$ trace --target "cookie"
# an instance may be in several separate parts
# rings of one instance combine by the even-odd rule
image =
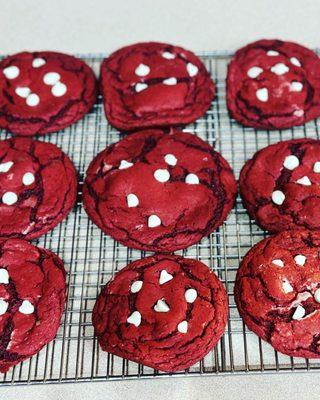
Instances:
[[[214,96],[214,85],[208,72],[200,59],[191,52],[179,47],[163,43],[149,42],[151,43],[140,43],[122,48],[103,61],[101,68],[101,86],[106,116],[109,122],[118,129],[127,131],[160,126],[185,125],[192,122],[204,114],[209,107]]]
[[[241,196],[250,216],[254,219],[260,227],[271,232],[276,232],[288,229],[303,228],[314,230],[320,229],[320,141],[309,139],[296,139],[277,143],[269,146],[257,152],[251,160],[247,161],[241,172],[239,181]]]
[[[93,71],[80,59],[61,53],[44,51],[31,53],[25,52],[12,55],[0,61],[0,128],[4,128],[18,135],[24,136],[41,135],[62,129],[81,119],[92,107],[97,97],[97,83]]]
[[[251,249],[244,258],[238,271],[234,291],[236,303],[240,314],[249,328],[264,340],[268,342],[277,350],[290,356],[310,358],[320,358],[320,272],[319,267],[320,233],[303,230],[292,230],[279,233],[260,242]]]
[[[144,250],[168,252],[188,247],[208,235],[224,221],[234,204],[236,185],[230,166],[213,148],[196,136],[191,134],[172,129],[168,131],[161,129],[141,131],[128,136],[119,142],[108,147],[95,157],[88,168],[83,190],[83,201],[86,212],[95,224],[106,233],[126,246]]]
[[[51,230],[67,216],[75,203],[77,194],[77,176],[76,171],[70,159],[56,146],[50,143],[35,141],[29,138],[14,138],[8,140],[0,141],[0,237],[10,238],[14,237],[18,238],[33,239],[38,237]]]
[[[199,261],[172,255],[156,255],[132,263],[120,271],[103,289],[97,300],[93,312],[93,323],[100,346],[105,351],[159,370],[170,372],[186,369],[200,360],[213,348],[223,334],[227,319],[228,311],[228,303],[226,291],[216,275],[205,265]]]
[[[62,261],[52,252],[35,246],[21,239],[0,239],[0,371],[4,373],[13,366],[39,352],[42,347],[54,339],[58,329],[65,304],[66,293],[65,272]]]
[[[276,40],[259,40],[238,50],[228,67],[227,86],[227,104],[232,117],[245,126],[264,129],[281,129],[303,124],[319,116],[320,112],[320,61],[318,56],[312,51],[298,44]]]

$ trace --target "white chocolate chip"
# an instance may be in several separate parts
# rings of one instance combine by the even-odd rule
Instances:
[[[303,84],[302,83],[297,81],[293,81],[292,83],[291,81],[290,87],[290,91],[297,92],[301,92],[303,88]]]
[[[34,68],[38,68],[46,64],[46,63],[45,59],[41,58],[35,58],[32,63],[32,67]]]
[[[166,59],[174,59],[176,56],[174,54],[167,51],[166,51],[162,53],[162,57]]]
[[[175,166],[177,163],[177,158],[172,154],[166,154],[164,158],[166,163],[171,166]]]
[[[4,173],[8,172],[13,165],[14,163],[12,161],[8,161],[8,162],[1,163],[0,166],[0,173]]]
[[[274,264],[280,267],[284,267],[284,264],[282,260],[278,259],[275,259],[271,262]]]
[[[281,63],[278,63],[271,67],[271,72],[272,72],[277,75],[282,75],[288,72],[289,70],[289,69],[285,64]]]
[[[133,282],[130,289],[132,293],[136,293],[140,291],[143,285],[143,282],[139,280],[134,282]]]
[[[282,284],[282,288],[285,294],[287,294],[293,291],[293,288],[287,279],[283,279]]]
[[[170,172],[165,169],[159,169],[154,172],[154,178],[158,181],[162,183],[167,182],[170,178]]]
[[[162,270],[160,274],[159,280],[159,284],[162,285],[173,279],[173,276],[165,270]]]
[[[161,225],[161,220],[157,215],[153,214],[154,215],[150,215],[148,219],[148,227],[151,228],[157,227]]]
[[[55,83],[51,89],[51,93],[56,97],[60,97],[64,95],[67,91],[67,86],[64,84],[60,82]]]
[[[304,266],[304,265],[306,261],[306,256],[299,254],[295,256],[294,259],[297,265],[298,264],[300,266]]]
[[[135,311],[127,318],[127,322],[136,326],[137,328],[141,323],[141,315],[139,311]]]
[[[198,176],[192,173],[191,173],[186,176],[185,181],[188,184],[199,184],[199,180]]]
[[[13,192],[5,192],[2,197],[2,202],[7,205],[12,205],[16,203],[18,199],[18,196]]]
[[[191,288],[192,289],[187,289],[185,293],[185,298],[188,303],[192,303],[196,300],[197,296],[197,291],[195,289]]]
[[[0,315],[1,315],[5,314],[8,308],[8,304],[5,300],[1,299],[0,300]]]
[[[134,194],[129,194],[127,197],[127,204],[129,208],[136,207],[139,205],[139,201],[138,197]]]
[[[316,161],[318,162],[315,162],[313,168],[313,172],[318,173],[320,173],[320,161]]]
[[[177,327],[177,328],[180,333],[185,333],[183,334],[187,333],[188,329],[188,325],[187,321],[183,321],[179,323]]]
[[[291,63],[296,66],[301,67],[301,64],[299,60],[295,57],[291,57],[290,60]]]
[[[16,66],[10,66],[6,68],[3,71],[4,74],[7,79],[14,79],[18,77],[20,72],[19,68]]]
[[[269,97],[268,90],[267,88],[261,88],[256,91],[256,97],[262,102],[267,102]]]
[[[129,162],[125,160],[121,160],[119,167],[118,167],[120,170],[129,168],[133,166],[133,163]]]
[[[247,72],[247,76],[253,79],[254,79],[260,75],[263,71],[263,69],[259,67],[254,66],[256,67],[251,67]]]
[[[159,299],[154,307],[154,310],[157,312],[166,312],[170,311],[170,309],[166,302],[162,299],[160,299],[160,301]]]
[[[38,95],[33,93],[32,93],[28,95],[26,99],[26,104],[29,106],[33,107],[38,105],[40,101],[40,99]]]
[[[286,157],[283,163],[283,166],[288,169],[291,170],[293,170],[299,166],[299,159],[294,155],[290,155]]]
[[[312,184],[310,180],[307,176],[305,176],[301,178],[296,181],[296,183],[306,186],[310,186]]]
[[[294,308],[301,304],[303,302],[311,298],[312,298],[312,294],[309,292],[305,292],[305,291],[303,292],[298,292],[295,299],[291,304],[290,308]]]
[[[32,314],[34,311],[34,307],[28,300],[24,300],[20,306],[19,309],[20,312],[27,315]]]
[[[148,85],[144,83],[137,83],[135,86],[135,91],[139,93],[140,92],[144,90],[148,87]]]
[[[278,56],[279,54],[279,52],[273,50],[269,50],[268,52],[267,50],[267,55],[270,56]]]
[[[60,81],[61,77],[59,73],[55,72],[49,72],[45,74],[43,78],[43,82],[47,85],[51,85],[52,86],[56,84],[56,83]]]
[[[35,179],[35,177],[33,173],[29,172],[28,172],[23,175],[22,181],[25,186],[28,186],[34,183]]]
[[[198,71],[198,67],[195,65],[191,63],[188,63],[187,66],[187,70],[190,77],[193,77],[197,75]]]
[[[176,85],[177,83],[177,79],[173,77],[169,78],[168,78],[164,80],[163,79],[163,84],[168,85]]]
[[[285,199],[285,196],[283,192],[279,190],[277,190],[272,193],[272,200],[275,204],[280,205],[282,205]]]
[[[17,87],[15,90],[15,92],[18,96],[23,98],[27,98],[30,93],[31,93],[31,91],[29,87]]]
[[[304,114],[304,110],[300,109],[296,110],[293,112],[293,114],[294,116],[298,117],[302,117]]]
[[[319,288],[315,291],[314,295],[314,298],[317,303],[320,303],[320,288]]]
[[[297,320],[301,319],[305,316],[306,312],[304,308],[300,305],[299,304],[295,311],[292,317],[292,319]]]
[[[7,270],[3,268],[1,268],[0,271],[0,285],[1,283],[4,284],[8,284],[9,282],[9,274]]]
[[[139,76],[145,76],[149,74],[150,73],[150,69],[149,66],[142,63],[135,69],[135,74]]]

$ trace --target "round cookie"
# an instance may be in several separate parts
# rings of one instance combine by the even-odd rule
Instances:
[[[168,252],[187,247],[195,243],[221,225],[233,206],[236,192],[236,184],[229,164],[210,146],[195,135],[175,130],[166,131],[161,129],[141,131],[128,136],[119,142],[107,148],[95,157],[88,168],[83,190],[83,199],[85,210],[96,225],[106,233],[126,246],[144,250]]]
[[[65,304],[66,293],[65,272],[62,261],[52,252],[35,246],[21,239],[0,240],[0,371],[4,373],[13,366],[39,352],[42,347],[54,339],[58,329]]]
[[[303,124],[308,121],[318,117],[320,113],[320,61],[318,55],[299,44],[277,40],[259,40],[238,50],[228,67],[227,86],[227,104],[232,117],[245,126],[264,129],[281,129]]]
[[[320,358],[320,272],[319,267],[320,233],[303,230],[283,232],[263,240],[254,246],[243,259],[237,274],[234,292],[239,312],[249,329],[268,342],[278,351],[291,356],[311,358]]]
[[[77,173],[70,159],[56,146],[50,143],[37,141],[27,138],[15,138],[7,140],[0,141],[0,236],[8,238],[14,237],[18,238],[35,239],[52,229],[66,217],[71,210],[76,200],[77,192]]]
[[[12,55],[0,61],[0,127],[22,136],[42,135],[50,132],[54,132],[69,126],[83,117],[92,108],[97,96],[97,83],[93,71],[80,59],[61,53],[44,51],[31,53],[25,52]]]
[[[223,334],[226,325],[228,312],[228,303],[226,291],[218,278],[207,266],[196,260],[188,259],[172,255],[156,255],[132,263],[120,271],[103,289],[97,300],[93,312],[93,323],[99,343],[103,350],[119,356],[163,371],[172,372],[188,368],[204,357],[215,345]]]
[[[106,116],[109,122],[118,129],[127,131],[151,127],[181,125],[191,123],[204,114],[209,107],[214,96],[214,85],[208,72],[200,59],[191,52],[179,47],[163,43],[149,42],[151,43],[139,43],[122,48],[103,61],[101,68],[101,86]]]
[[[297,228],[304,228],[314,230],[320,229],[320,141],[309,139],[297,139],[277,143],[269,146],[257,152],[251,160],[247,161],[241,172],[239,180],[240,190],[244,205],[247,209],[249,214],[257,223],[262,228],[271,232],[275,232]]]

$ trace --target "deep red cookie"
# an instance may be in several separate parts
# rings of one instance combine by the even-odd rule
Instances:
[[[228,311],[228,303],[226,291],[216,275],[206,266],[199,261],[171,255],[156,255],[132,263],[116,274],[115,278],[104,287],[96,302],[93,312],[93,323],[99,343],[103,350],[127,359],[138,362],[156,369],[171,372],[186,369],[204,357],[215,345],[223,334],[227,319]]]
[[[292,356],[311,358],[320,358],[320,272],[319,267],[320,233],[300,230],[283,232],[260,242],[251,249],[244,258],[238,271],[236,280],[234,293],[239,312],[249,329],[268,342],[277,350],[285,354]]]
[[[249,214],[262,228],[272,232],[282,231],[287,229],[304,228],[315,230],[320,229],[320,141],[309,139],[296,139],[277,143],[269,146],[257,152],[251,160],[247,161],[241,172],[239,181],[240,185],[240,191],[244,205],[247,209]]]
[[[298,44],[276,40],[260,40],[239,49],[236,53],[228,68],[227,85],[227,104],[232,117],[246,126],[265,129],[280,129],[302,124],[320,115],[320,59],[314,52]]]
[[[76,171],[70,159],[56,146],[50,143],[35,141],[28,138],[14,138],[8,140],[0,141],[0,236],[32,239],[40,236],[53,228],[66,217],[71,210],[76,200],[77,192],[77,176]]]
[[[171,129],[169,133],[163,130],[147,130],[138,132],[107,148],[95,157],[88,168],[83,191],[83,199],[85,210],[96,225],[105,232],[128,247],[153,251],[172,251],[184,248],[195,243],[221,225],[233,206],[236,190],[236,184],[231,169],[225,159],[210,146],[195,135]]]
[[[31,53],[26,52],[15,54],[6,58],[0,62],[0,127],[22,136],[41,135],[62,129],[72,124],[83,117],[92,108],[97,96],[97,83],[93,71],[82,60],[65,54],[44,51]]]
[[[39,352],[43,346],[53,340],[59,327],[61,318],[64,309],[66,295],[65,270],[62,262],[56,255],[49,251],[35,246],[23,240],[18,239],[0,240],[0,371],[5,372],[11,367]]]
[[[169,44],[149,42],[151,43],[139,43],[122,48],[103,61],[101,68],[101,85],[106,117],[113,126],[121,130],[132,130],[150,127],[180,125],[191,123],[204,114],[209,107],[214,96],[214,85],[207,70],[199,58],[189,51]]]

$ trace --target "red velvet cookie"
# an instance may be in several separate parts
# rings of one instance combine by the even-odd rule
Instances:
[[[77,176],[76,171],[70,159],[57,147],[50,143],[35,141],[28,138],[14,138],[0,142],[0,237],[13,237],[30,239],[37,238],[53,228],[66,217],[71,210],[76,200],[77,192]]]
[[[276,232],[288,229],[303,228],[314,230],[320,229],[320,141],[309,139],[296,139],[277,143],[269,146],[257,152],[251,160],[247,161],[241,172],[239,181],[240,185],[240,191],[244,205],[247,209],[250,216],[255,219],[258,225],[271,232]]]
[[[54,254],[47,250],[35,246],[23,240],[18,239],[0,240],[0,371],[5,372],[11,367],[39,352],[42,347],[54,339],[60,324],[61,317],[64,309],[66,295],[65,271],[62,261]]]
[[[97,84],[93,71],[80,59],[65,54],[44,51],[31,53],[26,52],[15,54],[6,58],[0,62],[0,127],[22,136],[40,135],[60,130],[72,124],[83,117],[92,108],[97,96]]]
[[[120,271],[103,289],[97,300],[93,312],[93,323],[99,343],[103,350],[127,359],[164,371],[171,372],[186,369],[204,357],[215,345],[223,334],[227,319],[228,309],[227,294],[222,284],[213,272],[206,266],[199,261],[171,255],[156,255],[132,263]]]
[[[197,56],[185,49],[167,44],[150,42],[151,43],[140,43],[125,47],[115,52],[108,58],[103,61],[101,68],[101,85],[106,115],[109,122],[118,129],[127,131],[150,127],[180,125],[191,123],[204,114],[209,107],[214,96],[214,85],[206,68]]]
[[[320,59],[314,52],[298,44],[276,40],[260,40],[239,49],[236,53],[228,68],[227,87],[227,104],[232,117],[246,126],[265,129],[280,129],[302,124],[320,115]]]
[[[319,267],[320,233],[307,231],[297,230],[283,232],[260,242],[251,249],[244,258],[238,271],[235,286],[235,299],[240,313],[249,329],[268,342],[277,350],[285,354],[292,356],[311,358],[320,358],[320,272]]]
[[[236,190],[236,184],[229,164],[210,146],[195,135],[171,129],[168,133],[163,130],[146,130],[135,133],[107,148],[95,157],[88,168],[83,191],[83,200],[85,209],[95,224],[112,237],[127,246],[143,250],[158,251],[172,251],[185,248],[195,243],[221,225],[233,206]]]

